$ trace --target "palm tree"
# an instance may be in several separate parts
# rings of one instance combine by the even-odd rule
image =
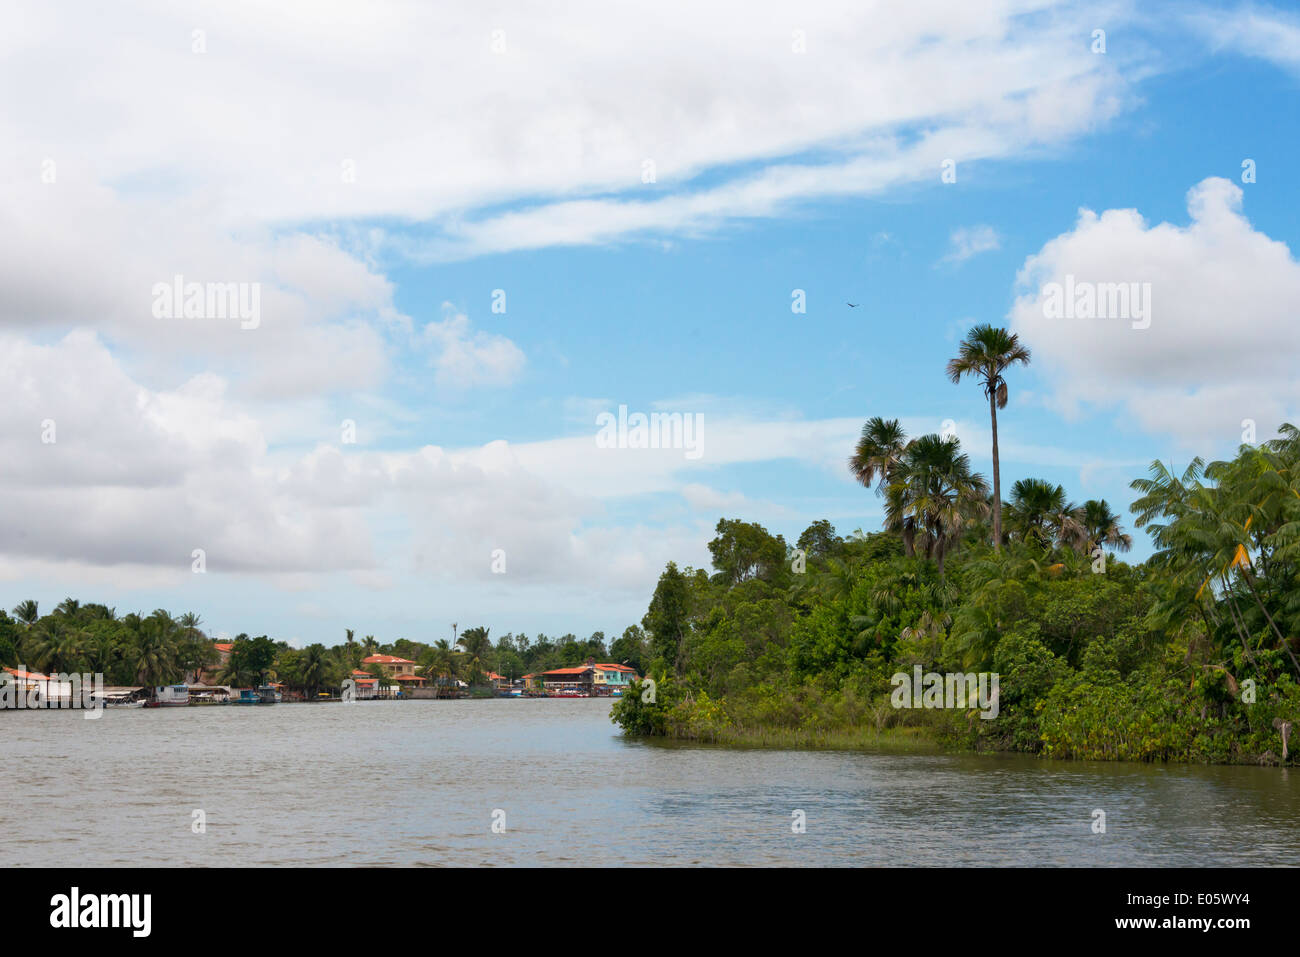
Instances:
[[[30,647],[33,658],[32,664],[39,670],[54,673],[69,673],[77,670],[76,665],[80,663],[85,645],[91,637],[87,631],[75,626],[69,627],[55,618],[39,626]]]
[[[177,643],[177,664],[197,681],[204,669],[215,663],[218,658],[218,653],[203,631],[201,617],[192,611],[184,613],[174,624],[178,634]]]
[[[80,603],[78,600],[68,597],[56,607],[55,613],[58,614],[71,617],[76,615],[80,609]]]
[[[178,619],[177,623],[184,632],[184,636],[187,640],[194,641],[200,638],[205,638],[201,629],[202,621],[199,615],[191,611],[185,613]]]
[[[299,676],[304,687],[308,692],[308,698],[314,701],[321,686],[329,683],[332,669],[328,653],[322,644],[316,643],[303,650],[298,662]]]
[[[153,615],[140,621],[142,622],[129,653],[129,660],[140,684],[152,687],[164,684],[172,678],[176,671],[175,662],[175,645],[172,634],[166,629],[161,619]]]
[[[29,599],[20,602],[13,610],[14,616],[28,626],[33,625],[39,619],[38,604],[35,600]]]
[[[425,676],[437,679],[445,679],[445,683],[454,689],[455,681],[459,663],[456,651],[447,639],[438,639],[428,653],[428,663],[425,668]]]
[[[1120,516],[1112,512],[1106,500],[1087,500],[1082,507],[1081,522],[1085,538],[1085,552],[1090,553],[1098,547],[1109,546],[1123,552],[1129,551],[1132,546],[1132,537],[1124,532],[1119,523]]]
[[[997,409],[1006,407],[1008,399],[1008,387],[1003,374],[1013,363],[1027,365],[1031,358],[1029,350],[1020,344],[1017,335],[1011,334],[1005,329],[982,323],[971,329],[959,347],[958,356],[950,360],[947,366],[947,374],[956,385],[964,376],[974,376],[981,382],[983,390],[989,401],[992,432],[993,493],[993,539],[995,549],[1000,550],[1002,541],[1000,477],[1000,464],[998,442]]]
[[[892,472],[898,464],[909,443],[898,420],[885,420],[878,416],[872,418],[864,425],[853,455],[848,460],[849,470],[861,484],[869,488],[876,481],[876,495],[882,494]]]
[[[1082,512],[1072,503],[1067,502],[1064,488],[1041,479],[1032,478],[1018,480],[1013,484],[1011,500],[1008,506],[1008,531],[1020,541],[1035,545],[1046,552],[1055,544],[1075,545],[1082,541],[1085,535]]]
[[[965,528],[982,518],[985,511],[984,500],[988,493],[987,483],[982,476],[971,471],[969,457],[960,451],[960,444],[955,438],[947,439],[933,434],[920,437],[912,442],[895,470],[887,491],[887,524],[904,528],[904,536],[910,536],[924,557],[935,558],[941,577],[944,571],[944,557],[959,541]]]
[[[468,675],[472,683],[476,683],[481,676],[483,665],[488,659],[493,649],[489,636],[489,629],[479,626],[466,629],[460,636],[460,646],[464,651],[468,668]]]

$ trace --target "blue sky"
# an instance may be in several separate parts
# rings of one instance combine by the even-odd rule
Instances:
[[[1010,375],[1011,403],[1000,418],[1003,487],[1030,475],[1062,483],[1075,501],[1104,497],[1127,518],[1128,483],[1152,461],[1230,455],[1252,418],[1261,441],[1297,412],[1298,184],[1292,168],[1300,140],[1300,19],[1264,5],[1128,6],[1025,2],[970,17],[923,5],[886,25],[849,5],[815,14],[774,2],[757,25],[730,4],[688,23],[661,10],[634,24],[581,4],[550,23],[511,6],[444,19],[400,5],[318,19],[204,7],[191,16],[142,5],[133,46],[87,53],[88,84],[73,87],[28,59],[31,48],[83,47],[95,17],[75,23],[33,6],[15,60],[47,82],[4,120],[15,149],[0,212],[10,228],[3,313],[7,512],[0,543],[0,595],[52,605],[68,594],[132,609],[197,610],[212,631],[335,643],[347,626],[384,640],[444,638],[453,622],[504,631],[615,635],[640,618],[663,561],[705,565],[711,526],[722,516],[757,521],[792,540],[810,521],[828,517],[842,533],[879,527],[879,500],[850,481],[842,463],[866,417],[899,417],[914,435],[952,423],[978,470],[990,475],[987,406],[974,384],[951,385],[942,370],[969,324],[1002,323],[1022,335],[1036,361]],[[260,283],[262,321],[250,331],[222,319],[158,320],[144,292],[179,272],[188,280]],[[1135,329],[1125,319],[1047,320],[1042,286],[1067,274],[1097,283],[1151,283],[1151,328]],[[619,407],[702,416],[702,454],[596,447],[596,415]],[[57,422],[58,442],[38,442],[44,420]],[[807,312],[791,312],[792,291],[804,290]]]

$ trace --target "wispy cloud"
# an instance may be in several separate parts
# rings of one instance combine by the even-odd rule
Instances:
[[[951,232],[949,242],[949,252],[943,258],[942,262],[957,263],[962,262],[978,254],[1000,248],[1000,238],[994,229],[986,224],[967,227],[960,227]]]

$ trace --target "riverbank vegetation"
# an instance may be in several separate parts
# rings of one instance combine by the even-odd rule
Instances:
[[[1207,464],[1196,458],[1180,473],[1157,461],[1133,485],[1132,524],[1150,534],[1156,553],[1138,565],[1118,559],[1133,542],[1107,501],[1073,503],[1063,487],[1035,477],[1018,478],[1003,502],[995,443],[993,487],[974,471],[955,436],[907,437],[897,421],[874,417],[864,427],[848,467],[883,502],[884,531],[841,537],[826,520],[811,524],[793,544],[753,523],[724,518],[709,545],[713,571],[666,566],[644,618],[653,687],[640,686],[616,705],[613,718],[627,733],[742,744],[764,739],[808,744],[907,734],[952,747],[1025,751],[1063,759],[1289,763],[1289,732],[1300,711],[1300,669],[1295,640],[1300,631],[1300,429],[1285,423],[1274,440],[1241,447],[1234,459]],[[893,676],[918,667],[928,673],[993,672],[1001,677],[997,716],[986,720],[973,708],[909,709],[892,706]],[[977,327],[947,369],[955,383],[971,375],[981,384],[994,424],[1007,399],[1006,369],[1029,362],[1029,352],[1003,330]]]

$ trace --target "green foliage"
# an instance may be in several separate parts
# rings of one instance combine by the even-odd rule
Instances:
[[[884,488],[889,533],[838,537],[827,521],[814,522],[798,539],[807,559],[803,571],[774,568],[776,538],[754,524],[723,519],[711,547],[716,575],[666,568],[644,621],[652,666],[663,676],[655,703],[625,697],[613,717],[629,733],[738,743],[769,742],[801,746],[883,740],[882,735],[912,733],[953,746],[1033,751],[1054,758],[1161,761],[1281,762],[1285,723],[1300,723],[1300,666],[1289,635],[1300,634],[1300,430],[1283,425],[1281,438],[1204,468],[1197,462],[1179,478],[1158,465],[1136,487],[1138,525],[1149,526],[1159,552],[1147,563],[1131,566],[1096,549],[1127,550],[1131,541],[1104,500],[1073,506],[1063,488],[1036,480],[1016,481],[1006,512],[1008,539],[997,549],[969,501],[977,476],[953,482],[955,448],[933,436],[908,442],[894,423],[872,419],[849,466],[862,483]],[[890,705],[891,676],[917,666],[928,672],[992,672],[1000,676],[997,716],[985,720],[976,709],[896,709]],[[1000,375],[994,368],[992,404],[999,407]],[[891,513],[890,488],[901,510]]]

